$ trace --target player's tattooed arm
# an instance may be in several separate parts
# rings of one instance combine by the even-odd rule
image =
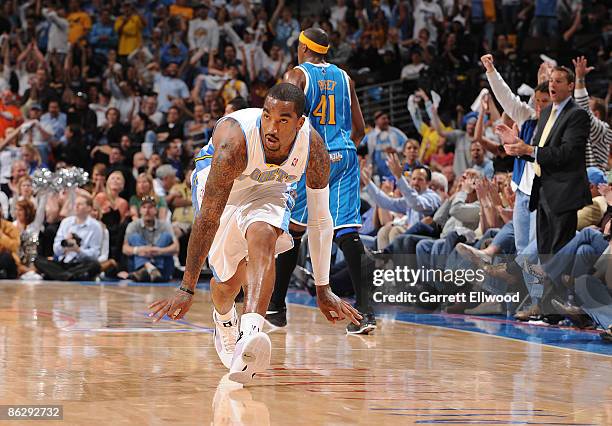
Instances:
[[[330,158],[324,141],[315,129],[311,127],[310,149],[309,160],[306,172],[306,183],[309,188],[318,189],[324,188],[328,185],[330,172]]]
[[[201,268],[207,256],[219,225],[220,218],[228,200],[234,181],[246,168],[247,162],[246,142],[240,126],[234,119],[225,119],[214,129],[213,138],[216,146],[199,213],[195,219],[188,245],[185,271],[182,286],[194,289],[197,283]]]

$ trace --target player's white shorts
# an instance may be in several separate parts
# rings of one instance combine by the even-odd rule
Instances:
[[[228,281],[235,273],[240,262],[249,255],[246,234],[248,227],[254,222],[264,222],[284,231],[276,241],[275,256],[293,248],[293,241],[288,230],[291,212],[294,204],[294,199],[289,193],[277,185],[262,185],[231,193],[226,206],[220,219],[220,224],[210,249],[208,256],[209,265],[216,280],[220,282]],[[197,215],[204,195],[206,181],[210,167],[206,168],[192,175],[192,200]]]

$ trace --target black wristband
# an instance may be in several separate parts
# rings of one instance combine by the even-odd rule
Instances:
[[[194,295],[195,294],[193,290],[183,287],[179,287],[179,290],[183,291],[191,295]]]

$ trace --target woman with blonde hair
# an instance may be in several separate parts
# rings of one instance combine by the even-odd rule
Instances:
[[[125,184],[125,179],[121,171],[113,171],[108,177],[106,183],[104,192],[101,192],[95,195],[94,201],[99,207],[103,216],[113,211],[117,211],[120,216],[120,222],[124,222],[129,215],[129,205],[127,201],[118,195],[123,191]]]
[[[142,198],[146,196],[152,196],[156,201],[156,205],[158,212],[158,219],[163,221],[166,220],[168,213],[168,209],[167,204],[163,197],[156,196],[154,189],[153,179],[148,173],[140,173],[137,178],[136,183],[136,194],[131,197],[129,203],[132,220],[137,220],[139,217],[139,211]]]
[[[12,196],[9,201],[10,215],[14,219],[16,216],[16,206],[17,202],[23,200],[27,200],[31,202],[36,205],[32,183],[32,180],[30,176],[22,176],[18,181],[16,186],[17,188],[17,193]]]
[[[22,159],[25,161],[28,168],[28,173],[31,174],[39,168],[47,167],[43,163],[42,158],[39,151],[31,144],[26,144],[21,147],[21,151]]]
[[[109,234],[109,258],[118,260],[122,258],[122,247],[129,214],[129,207],[128,202],[118,195],[123,191],[125,184],[125,180],[123,174],[119,171],[113,171],[107,178],[104,192],[101,192],[94,196],[94,209],[99,210],[101,217],[98,219],[107,227]]]
[[[97,163],[93,166],[92,173],[92,177],[91,192],[94,197],[99,193],[104,192],[106,187],[106,174],[107,168],[104,163]]]

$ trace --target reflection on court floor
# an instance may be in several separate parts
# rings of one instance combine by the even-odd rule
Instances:
[[[596,335],[516,325],[502,319],[455,316],[408,316],[400,314],[382,319],[382,328],[373,336],[345,336],[342,325],[329,326],[315,308],[293,305],[289,309],[289,328],[270,333],[273,346],[271,369],[244,388],[225,379],[226,372],[217,358],[211,338],[211,307],[207,291],[200,291],[187,318],[180,323],[165,320],[153,325],[146,314],[146,304],[171,290],[167,287],[65,284],[61,283],[30,284],[5,282],[0,285],[0,404],[63,404],[65,421],[82,424],[248,424],[269,425],[358,424],[475,424],[612,425],[612,358],[594,344]],[[310,303],[304,294],[293,294],[294,298]]]

